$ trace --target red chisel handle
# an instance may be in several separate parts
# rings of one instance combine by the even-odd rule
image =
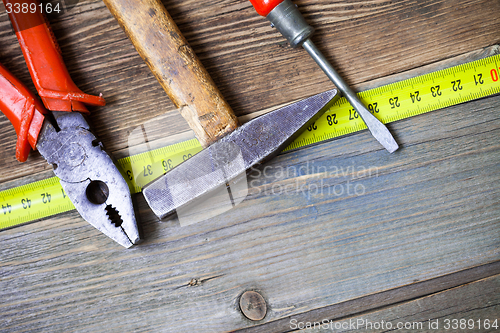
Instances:
[[[276,6],[280,4],[283,0],[250,0],[250,1],[256,10],[259,15],[266,17]]]
[[[18,161],[23,162],[27,160],[31,148],[35,149],[38,136],[44,120],[43,114],[47,113],[42,103],[19,81],[4,67],[0,63],[0,109],[12,123],[18,136],[16,147],[16,157]]]
[[[307,23],[295,5],[289,0],[250,0],[256,10],[260,15],[264,16],[271,22],[273,27],[280,31],[285,38],[289,41],[290,45],[294,48],[301,46],[311,37],[315,30],[309,25]]]
[[[100,96],[94,96],[83,93],[72,80],[64,63],[56,40],[45,17],[41,12],[38,0],[3,0],[5,7],[12,10],[7,10],[10,19],[19,42],[31,76],[39,95],[47,109],[55,111],[77,111],[88,113],[84,104],[95,105],[105,105],[104,99]],[[15,8],[27,8],[24,14],[22,10],[15,10]]]

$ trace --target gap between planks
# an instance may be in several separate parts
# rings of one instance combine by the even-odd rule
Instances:
[[[341,321],[349,321],[350,318],[357,317],[366,317],[382,310],[391,308],[396,306],[408,304],[416,300],[425,298],[429,296],[437,294],[500,274],[500,261],[496,261],[488,264],[479,266],[427,280],[355,299],[310,311],[263,324],[235,331],[239,333],[259,333],[288,332],[299,331],[291,328],[290,322],[300,323],[298,322],[307,323],[321,322],[324,320],[336,322]]]

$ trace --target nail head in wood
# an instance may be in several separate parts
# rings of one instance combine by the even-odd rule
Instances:
[[[240,309],[245,317],[251,320],[256,321],[262,320],[265,316],[267,311],[267,306],[265,300],[262,295],[254,291],[246,291],[241,295],[240,300]]]

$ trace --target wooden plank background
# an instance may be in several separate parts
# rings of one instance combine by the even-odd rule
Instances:
[[[500,188],[499,110],[500,98],[496,96],[400,121],[389,126],[402,149],[390,156],[365,132],[281,155],[268,164],[266,177],[249,174],[253,181],[249,197],[234,210],[202,223],[180,228],[176,218],[158,223],[139,194],[134,198],[144,240],[142,244],[126,251],[94,229],[74,211],[0,232],[0,331],[167,331],[222,332],[253,327],[264,332],[290,330],[289,318],[302,315],[318,316],[318,311],[383,292],[397,290],[466,270],[491,265],[499,260]],[[305,0],[296,1],[307,20],[317,29],[314,41],[347,81],[357,89],[374,81],[500,43],[500,3],[495,0],[412,1],[357,1]],[[242,116],[330,89],[332,85],[303,50],[292,50],[246,0],[199,1],[165,1],[165,5],[238,116]],[[51,23],[73,80],[87,93],[102,93],[109,104],[93,110],[90,120],[109,152],[118,155],[127,151],[128,134],[142,122],[167,112],[169,134],[179,133],[188,128],[102,2],[82,0],[68,12],[51,17]],[[0,190],[52,175],[50,166],[35,152],[24,165],[15,161],[15,131],[4,116],[0,117]],[[4,8],[0,4],[0,61],[27,85],[34,88]],[[268,303],[268,315],[257,324],[244,318],[237,307],[238,297],[246,290],[259,290]],[[498,284],[497,267],[469,288],[462,301],[472,309],[484,300],[498,304],[493,292]],[[382,303],[363,304],[361,300],[350,314],[370,312],[373,318],[407,317],[419,305],[408,292],[408,304],[392,313],[391,308],[377,309]],[[437,295],[436,311],[455,298],[452,291]],[[364,190],[357,195],[347,194],[348,185]],[[473,314],[483,319],[496,313],[489,310]],[[281,175],[279,170],[289,167],[298,172]],[[288,184],[299,190],[279,194]],[[425,320],[435,318],[424,313],[414,318]],[[472,297],[483,288],[482,299]],[[330,194],[343,188],[343,195]],[[327,318],[339,318],[331,312]],[[371,170],[364,173],[351,170]]]
[[[351,318],[345,318],[341,321],[335,322],[327,321],[314,327],[314,322],[304,322],[304,327],[308,326],[312,328],[301,329],[300,333],[327,331],[346,332],[366,331],[375,332],[387,332],[389,327],[397,328],[399,324],[404,330],[414,332],[445,331],[449,330],[458,331],[470,330],[476,332],[491,332],[496,330],[494,321],[485,318],[497,318],[500,310],[499,290],[500,286],[500,276],[497,275],[462,286],[450,289],[399,305],[384,308],[365,315],[356,316]],[[303,325],[293,321],[291,327]],[[344,325],[347,329],[335,329]],[[386,323],[382,323],[380,318],[384,318]]]

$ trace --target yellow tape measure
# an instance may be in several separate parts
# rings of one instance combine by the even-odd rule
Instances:
[[[384,123],[388,123],[450,106],[492,95],[500,92],[500,55],[494,55],[487,58],[456,66],[362,92],[359,96],[373,114]],[[57,177],[51,178],[0,192],[0,229],[6,228],[32,221],[74,209],[74,207],[64,192]],[[172,145],[118,160],[124,177],[128,182],[132,193],[140,192],[143,186],[198,152],[202,149],[196,138]],[[365,125],[357,113],[345,99],[341,98],[318,120],[285,149],[285,151],[302,147],[365,129]]]
[[[371,113],[385,124],[435,110],[492,95],[500,92],[499,68],[500,60],[500,55],[496,55],[487,58],[467,63],[383,86],[362,92],[358,95],[365,104]],[[341,98],[330,110],[290,145],[285,150],[293,149],[368,128],[345,98]]]

